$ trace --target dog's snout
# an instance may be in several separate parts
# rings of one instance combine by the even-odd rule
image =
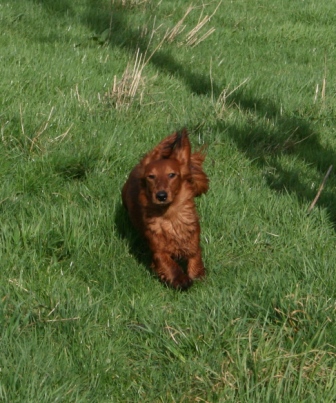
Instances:
[[[168,196],[166,191],[162,190],[156,193],[156,197],[159,202],[164,202],[166,201]]]

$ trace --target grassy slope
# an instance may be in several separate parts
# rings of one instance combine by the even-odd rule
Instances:
[[[207,26],[217,30],[197,47],[182,46],[186,33],[196,25],[202,8],[193,10],[186,20],[186,31],[155,53],[143,71],[143,95],[128,109],[117,110],[103,96],[112,86],[115,74],[119,79],[138,48],[154,50],[167,28],[172,28],[186,12],[188,2],[146,2],[126,8],[114,1],[110,42],[103,44],[111,19],[110,1],[0,1],[0,58],[2,77],[0,86],[1,228],[0,234],[1,300],[0,401],[26,401],[212,401],[330,401],[335,395],[335,218],[335,177],[331,175],[314,211],[307,217],[307,210],[329,165],[335,162],[334,87],[335,46],[332,39],[335,21],[328,1],[234,2],[224,1]],[[208,146],[206,168],[211,180],[211,192],[199,200],[204,256],[209,275],[206,281],[181,294],[165,288],[146,269],[149,258],[136,234],[131,229],[120,204],[120,190],[126,175],[142,153],[171,131],[185,125],[190,128],[194,145],[205,142]],[[203,14],[210,14],[217,5],[210,2]],[[217,101],[225,88],[226,100]],[[149,45],[154,19],[156,30]],[[321,90],[326,76],[326,95]]]

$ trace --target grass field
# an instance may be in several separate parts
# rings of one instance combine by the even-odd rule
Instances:
[[[336,247],[336,180],[334,167],[314,208],[307,212],[329,167],[336,163],[336,84],[335,13],[328,0],[193,1],[109,0],[0,0],[0,129],[0,208],[1,212],[0,249],[0,402],[333,402],[336,397]],[[183,294],[163,286],[148,269],[150,256],[140,237],[134,232],[121,205],[120,190],[133,164],[163,137],[184,126],[189,129],[193,146],[207,145],[206,169],[211,185],[209,193],[198,200],[202,231],[202,247],[208,277]]]

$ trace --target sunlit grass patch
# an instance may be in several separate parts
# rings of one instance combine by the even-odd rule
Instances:
[[[14,1],[0,1],[0,61],[2,68],[0,99],[0,215],[0,293],[0,400],[13,402],[198,401],[221,402],[333,401],[336,395],[335,338],[335,158],[336,154],[334,81],[332,69],[336,62],[333,39],[335,20],[328,1],[303,5],[296,2],[219,2],[104,0],[94,1]],[[187,126],[193,147],[206,146],[205,169],[210,179],[210,192],[196,200],[201,222],[201,243],[208,277],[183,294],[164,287],[151,273],[149,250],[131,226],[121,202],[121,188],[131,169],[163,136]]]

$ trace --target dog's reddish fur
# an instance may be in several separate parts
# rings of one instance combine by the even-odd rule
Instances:
[[[182,133],[174,133],[163,140],[135,166],[123,188],[122,193],[123,204],[128,211],[132,223],[144,236],[147,240],[153,256],[152,267],[162,281],[178,289],[187,289],[192,283],[193,279],[200,278],[205,275],[200,246],[200,225],[194,202],[195,197],[207,192],[208,188],[208,179],[202,168],[204,154],[200,152],[192,153],[187,131],[183,129]],[[187,274],[176,262],[181,259],[187,261]]]

